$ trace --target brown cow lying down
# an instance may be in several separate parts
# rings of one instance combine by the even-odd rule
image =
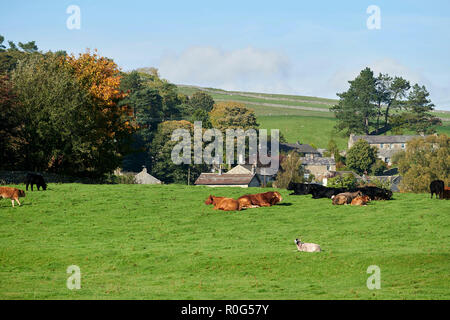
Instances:
[[[236,200],[231,198],[220,197],[216,197],[211,195],[205,200],[205,204],[210,205],[208,204],[212,204],[214,205],[213,209],[215,210],[232,211],[240,211],[241,209],[240,203]]]
[[[332,196],[332,203],[333,205],[337,205],[350,204],[354,198],[364,195],[360,192],[362,191],[358,191],[356,192],[349,192],[341,193],[335,196]]]
[[[213,204],[214,205],[215,205],[223,199],[226,197],[217,197],[210,195],[205,201],[204,203],[207,205]]]
[[[25,197],[25,192],[22,190],[16,188],[8,187],[0,187],[0,197],[1,197],[5,199],[7,198],[11,199],[12,203],[12,207],[14,207],[14,201],[16,201],[19,205],[20,207],[19,197]]]
[[[359,196],[355,198],[351,201],[351,205],[353,205],[366,206],[369,201],[370,203],[370,198],[368,196],[364,195],[365,196]]]
[[[265,207],[269,207],[278,203],[282,201],[282,197],[280,193],[276,191],[272,191],[268,192],[255,194],[245,195],[237,199],[238,200],[242,208],[250,208]]]

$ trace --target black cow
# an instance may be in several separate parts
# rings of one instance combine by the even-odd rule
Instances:
[[[43,190],[46,190],[47,186],[47,185],[42,175],[38,174],[30,173],[28,173],[26,177],[26,189],[28,192],[28,186],[31,185],[31,191],[33,191],[33,186],[35,183],[35,186],[36,184],[38,191],[41,186]]]
[[[430,183],[430,188],[431,198],[433,198],[433,194],[436,194],[436,198],[439,196],[440,199],[443,199],[444,195],[444,190],[445,184],[444,186],[444,181],[440,180],[435,180]]]
[[[361,191],[362,193],[370,198],[370,200],[389,200],[391,199],[393,194],[391,190],[381,188],[372,186],[365,186],[367,187],[362,187],[351,189],[350,192],[352,192]]]
[[[321,188],[315,188],[315,189],[311,191],[312,197],[313,199],[326,198],[332,198],[332,196],[348,191],[348,189],[344,188],[334,188],[321,186]]]
[[[299,183],[290,182],[287,188],[287,190],[288,190],[295,191],[289,195],[305,195],[309,194],[309,184]]]

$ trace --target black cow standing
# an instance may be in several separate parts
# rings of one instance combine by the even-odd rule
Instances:
[[[43,176],[39,174],[29,173],[28,173],[26,177],[26,189],[28,192],[28,186],[31,185],[31,191],[33,191],[33,185],[36,185],[38,190],[41,186],[43,190],[46,190],[47,186]]]
[[[433,194],[436,194],[436,198],[439,196],[440,199],[443,199],[444,187],[444,181],[440,180],[435,180],[430,183],[430,188],[431,198],[433,198]]]

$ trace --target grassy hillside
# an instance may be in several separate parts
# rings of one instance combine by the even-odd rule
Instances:
[[[0,200],[0,299],[7,299],[450,299],[450,228],[448,214],[450,202],[432,199],[426,194],[395,194],[395,200],[371,203],[366,207],[332,206],[329,199],[314,200],[309,196],[290,196],[282,190],[284,199],[280,205],[237,212],[217,212],[202,203],[209,194],[237,197],[248,192],[261,192],[261,189],[219,188],[176,186],[51,184],[46,192],[28,192],[21,207],[12,208],[9,200]],[[381,267],[381,290],[367,290],[367,269],[371,264]],[[81,269],[81,290],[67,290],[68,265],[78,265]],[[320,253],[299,253],[292,241],[299,236],[305,241],[319,243],[324,251]]]
[[[337,134],[334,130],[336,120],[333,113],[327,110],[338,101],[337,100],[303,96],[272,94],[245,92],[228,91],[210,88],[200,88],[188,86],[179,86],[179,92],[190,95],[199,90],[203,90],[209,94],[217,101],[237,101],[243,103],[249,108],[253,109],[262,128],[271,129],[279,129],[290,143],[298,141],[302,143],[314,144],[317,148],[326,148],[331,136],[337,143],[340,149],[346,149],[348,138],[341,134]],[[450,112],[441,111],[434,114],[443,119],[443,126],[437,128],[438,133],[445,133],[450,135]]]

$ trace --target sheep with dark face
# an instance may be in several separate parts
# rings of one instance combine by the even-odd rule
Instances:
[[[305,243],[303,242],[299,239],[295,239],[295,244],[297,245],[298,251],[309,252],[319,252],[321,251],[321,247],[317,244],[311,243]]]

